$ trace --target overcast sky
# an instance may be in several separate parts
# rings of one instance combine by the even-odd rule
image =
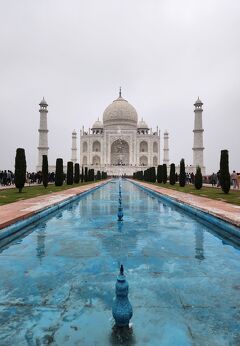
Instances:
[[[167,129],[170,135],[170,161],[178,163],[183,156],[188,164],[192,164],[192,157],[194,110],[193,104],[199,95],[204,104],[203,121],[204,131],[204,161],[209,173],[218,170],[221,149],[228,149],[230,157],[230,169],[240,170],[239,147],[240,111],[240,1],[236,0],[102,0],[10,0],[1,2],[0,27],[0,142],[1,148],[0,169],[13,169],[16,147],[25,147],[29,171],[35,169],[37,158],[39,115],[39,103],[44,95],[49,105],[48,121],[49,135],[49,164],[55,164],[56,157],[62,157],[65,162],[71,158],[71,134],[73,129],[78,130],[78,149],[79,147],[79,131],[84,124],[87,129],[99,116],[101,119],[104,109],[118,96],[118,87],[122,85],[122,94],[137,110],[139,118],[143,117],[150,127],[155,128],[158,124],[162,132]]]

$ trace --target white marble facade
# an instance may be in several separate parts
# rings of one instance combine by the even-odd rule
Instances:
[[[119,97],[110,104],[105,110],[103,114],[103,121],[97,120],[90,129],[86,132],[83,127],[80,133],[80,165],[99,170],[105,171],[110,175],[117,175],[122,174],[131,175],[138,170],[143,170],[149,167],[160,165],[160,133],[157,129],[154,133],[143,120],[138,122],[138,115],[134,107],[126,100],[122,97],[120,89]]]
[[[152,131],[143,120],[138,121],[138,115],[134,107],[126,100],[122,97],[120,89],[119,97],[110,104],[104,111],[102,122],[98,119],[88,131],[84,131],[84,126],[80,132],[80,165],[97,170],[105,171],[110,175],[116,175],[123,174],[130,175],[139,170],[144,170],[149,167],[155,166],[156,168],[160,163],[160,132],[157,127],[156,131]],[[198,98],[194,105],[195,107],[194,111],[193,148],[193,164],[186,166],[186,171],[189,173],[196,171],[197,166],[200,166],[203,174],[207,171],[204,165],[203,129],[202,120],[203,105],[202,101]],[[40,103],[40,113],[39,138],[37,171],[42,170],[42,155],[48,155],[48,128],[47,123],[48,109],[48,105],[44,98]],[[165,130],[163,140],[163,163],[167,164],[169,171],[169,133]],[[77,133],[74,129],[72,133],[71,161],[75,163],[78,161],[77,146]],[[48,171],[54,171],[56,166],[50,165]],[[175,171],[179,171],[178,164]]]

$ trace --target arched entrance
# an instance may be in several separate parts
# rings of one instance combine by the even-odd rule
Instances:
[[[125,141],[121,139],[117,139],[119,140],[114,141],[111,146],[111,165],[129,165],[129,144]]]
[[[92,160],[93,165],[100,165],[100,157],[97,155],[96,154],[93,158],[93,162]]]

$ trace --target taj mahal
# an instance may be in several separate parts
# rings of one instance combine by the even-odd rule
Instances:
[[[103,111],[102,122],[99,118],[93,124],[91,129],[85,130],[84,125],[80,131],[80,154],[78,157],[77,132],[74,130],[72,134],[71,162],[75,163],[79,162],[81,166],[92,168],[96,170],[106,171],[109,176],[116,175],[133,175],[134,172],[148,168],[153,166],[156,167],[161,164],[166,164],[168,168],[170,163],[169,156],[169,133],[164,130],[163,139],[163,157],[161,162],[161,154],[160,131],[158,127],[153,131],[143,119],[139,120],[136,109],[122,96],[121,87],[117,98]],[[202,109],[203,102],[198,98],[194,105],[195,109],[193,148],[193,163],[186,170],[190,172],[195,172],[197,166],[201,167],[203,174],[205,174],[205,170],[203,158],[204,147],[203,146]],[[40,118],[39,135],[38,158],[37,171],[41,170],[42,162],[42,155],[48,155],[48,129],[47,125],[48,105],[44,98],[40,103]],[[49,170],[54,170],[55,166],[49,166]]]

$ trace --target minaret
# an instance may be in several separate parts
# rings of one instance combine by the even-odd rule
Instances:
[[[194,113],[195,113],[194,127],[193,131],[194,135],[193,150],[193,165],[196,170],[197,166],[199,166],[200,167],[203,174],[205,174],[205,170],[203,158],[203,149],[204,151],[203,142],[203,134],[204,130],[202,127],[202,111],[203,113],[202,105],[203,105],[202,101],[198,98],[194,105],[195,107]]]
[[[169,134],[166,130],[164,133],[164,139],[163,156],[163,164],[167,164],[165,165],[169,166]]]
[[[71,147],[72,154],[71,161],[75,164],[77,161],[77,132],[74,130],[73,129],[72,136],[72,149]]]
[[[38,132],[39,132],[39,137],[38,156],[38,163],[37,170],[41,170],[42,168],[42,156],[44,155],[48,155],[48,149],[49,151],[48,142],[48,136],[47,119],[47,115],[48,111],[47,109],[48,105],[44,98],[43,98],[39,105],[40,107],[39,111],[40,113],[40,124]]]

